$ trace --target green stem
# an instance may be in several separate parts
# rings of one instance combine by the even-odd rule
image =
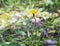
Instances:
[[[35,18],[35,27],[36,25],[36,18],[34,13],[33,16],[34,20]]]

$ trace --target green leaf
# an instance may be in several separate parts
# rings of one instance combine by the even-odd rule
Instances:
[[[21,46],[27,46],[25,44],[21,44]]]
[[[27,34],[23,31],[17,30],[16,33],[18,34],[25,35]]]

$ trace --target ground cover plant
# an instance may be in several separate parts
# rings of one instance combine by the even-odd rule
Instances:
[[[60,8],[59,4],[60,6],[60,1],[58,0],[0,0],[0,46],[44,46],[44,42],[45,40],[52,41],[50,40],[58,42],[56,44],[56,46],[60,46]]]

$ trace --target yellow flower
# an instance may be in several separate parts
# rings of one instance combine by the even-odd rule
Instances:
[[[12,18],[12,16],[8,13],[4,13],[1,17],[2,19],[7,20]]]
[[[38,10],[34,9],[30,10],[30,13],[33,14],[37,14],[38,12]]]

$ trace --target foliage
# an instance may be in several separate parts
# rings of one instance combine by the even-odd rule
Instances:
[[[60,0],[0,0],[0,9],[1,7],[0,12],[0,43],[1,41],[0,45],[3,46],[43,46],[43,41],[46,39],[52,39],[58,41],[57,45],[59,46],[60,44],[59,37],[54,38],[54,36],[48,36],[48,38],[44,38],[42,34],[43,34],[43,32],[47,29],[51,30],[50,31],[49,33],[55,33],[55,31],[58,31],[59,33],[60,29],[60,5],[59,7],[60,3]]]

